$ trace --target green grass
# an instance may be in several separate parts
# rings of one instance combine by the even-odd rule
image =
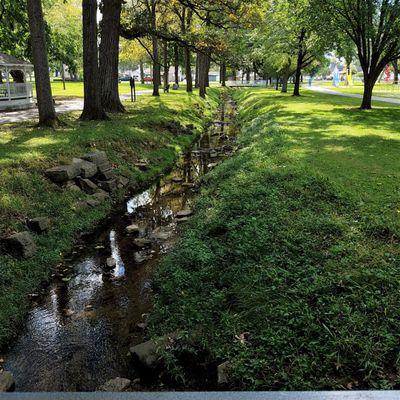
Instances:
[[[354,82],[354,85],[350,86],[346,86],[342,81],[339,87],[333,86],[332,82],[313,82],[313,86],[321,86],[342,93],[356,94],[363,95],[363,83],[358,81]],[[400,85],[394,85],[390,83],[377,83],[374,88],[373,95],[383,97],[400,98]]]
[[[230,389],[300,390],[366,388],[399,388],[400,299],[399,202],[400,140],[398,124],[400,109],[390,106],[379,106],[365,113],[357,109],[358,101],[307,92],[300,99],[270,91],[253,89],[233,91],[240,105],[239,121],[242,127],[240,138],[241,152],[209,174],[195,208],[195,215],[184,229],[181,240],[172,253],[161,264],[155,276],[156,301],[151,320],[151,338],[171,332],[179,332],[178,339],[162,354],[168,370],[185,387],[199,385],[199,363],[213,369],[219,362],[230,361]]]
[[[63,85],[61,81],[52,81],[51,84],[52,91],[52,95],[56,98],[63,98],[61,97],[70,98],[83,97],[84,93],[83,82],[79,82],[67,81],[66,84],[66,90],[64,90]],[[119,90],[120,94],[130,94],[130,86],[128,82],[121,82],[119,85]],[[152,90],[152,85],[143,85],[137,82],[136,87],[136,91],[147,90]]]
[[[192,142],[196,135],[188,136],[177,136],[162,127],[165,121],[176,120],[184,124],[194,124],[198,135],[217,103],[217,93],[213,91],[207,103],[194,94],[189,96],[182,91],[155,98],[143,95],[135,104],[126,103],[128,114],[113,116],[108,122],[81,122],[77,120],[79,112],[62,116],[68,125],[64,128],[53,131],[33,128],[30,123],[0,126],[0,235],[4,237],[14,232],[24,230],[25,219],[48,215],[53,223],[48,234],[33,237],[38,245],[37,256],[28,260],[17,260],[0,254],[0,348],[16,331],[17,327],[29,305],[28,294],[36,291],[39,283],[46,280],[56,263],[61,262],[63,256],[69,252],[76,237],[81,233],[92,229],[95,223],[105,217],[113,206],[108,202],[97,208],[74,209],[74,204],[86,196],[60,189],[45,179],[43,173],[46,168],[64,163],[95,149],[105,150],[116,168],[117,173],[129,177],[135,185],[151,181],[172,165],[178,153]],[[145,174],[132,165],[141,158],[149,159],[150,169]]]

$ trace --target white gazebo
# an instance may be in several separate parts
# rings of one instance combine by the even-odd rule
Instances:
[[[0,53],[0,111],[7,110],[14,110],[30,108],[34,106],[32,84],[27,82],[27,73],[31,74],[33,69],[33,65],[8,54]],[[13,71],[20,71],[23,82],[16,82],[10,80],[11,75],[9,74]]]

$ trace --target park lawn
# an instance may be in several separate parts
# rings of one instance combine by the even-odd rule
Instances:
[[[376,106],[372,111],[359,111],[357,100],[303,91],[303,97],[297,98],[266,89],[238,90],[232,92],[239,104],[240,152],[209,173],[195,207],[195,214],[183,230],[182,238],[171,254],[164,259],[155,275],[155,306],[150,321],[150,337],[156,338],[174,331],[174,342],[161,354],[169,371],[183,387],[202,387],[201,377],[216,376],[216,365],[228,361],[229,389],[252,390],[289,390],[398,388],[400,384],[399,366],[400,338],[400,228],[399,217],[400,133],[398,124],[400,109],[389,105]],[[198,364],[208,366],[206,374]]]
[[[52,94],[55,98],[75,98],[84,96],[84,91],[83,82],[66,81],[66,91],[63,87],[62,81],[55,80],[51,82]],[[119,90],[120,94],[130,94],[130,87],[129,82],[121,82],[119,85]],[[148,90],[152,90],[152,85],[143,85],[137,82],[136,87],[136,91]]]
[[[217,105],[218,96],[215,90],[205,102],[196,94],[188,95],[182,91],[155,98],[148,96],[140,97],[136,104],[126,103],[128,113],[112,116],[110,121],[100,122],[81,122],[77,120],[79,113],[68,114],[61,117],[68,125],[56,130],[35,129],[31,123],[0,125],[0,237],[23,230],[25,219],[48,215],[53,224],[48,234],[34,237],[38,247],[37,255],[33,259],[19,260],[0,254],[0,347],[14,334],[29,305],[28,295],[36,291],[40,282],[46,281],[54,266],[70,251],[74,241],[80,233],[92,230],[96,222],[104,218],[113,206],[108,201],[96,208],[75,209],[74,205],[87,195],[61,189],[44,178],[43,171],[52,166],[70,162],[72,158],[97,149],[106,151],[111,161],[115,164],[117,173],[124,175],[137,187],[153,180],[172,166],[178,153],[192,142],[199,133]],[[175,135],[165,127],[165,122],[175,120],[185,125],[194,124],[197,133],[190,135]],[[150,166],[148,172],[142,172],[133,166],[135,162],[144,158],[149,161]],[[123,193],[117,193],[121,198]]]

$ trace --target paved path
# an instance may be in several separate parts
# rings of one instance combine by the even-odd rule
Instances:
[[[24,121],[29,120],[33,120],[38,118],[38,112],[36,107],[28,110],[24,110],[5,112],[0,112],[0,124],[12,123]],[[56,104],[55,108],[57,113],[63,113],[71,111],[78,111],[83,109],[83,98],[77,98],[69,100],[56,100]],[[144,90],[142,91],[138,91],[136,95],[141,95],[153,93],[151,90]],[[121,100],[130,100],[130,94],[121,94]]]
[[[340,96],[345,97],[360,99],[362,99],[362,95],[358,94],[346,93],[338,92],[334,90],[328,88],[316,86],[303,86],[308,89],[316,92]],[[376,96],[372,96],[372,101],[377,101],[400,105],[400,99]]]

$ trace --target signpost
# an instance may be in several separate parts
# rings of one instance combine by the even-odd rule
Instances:
[[[136,95],[135,78],[133,77],[130,78],[131,95],[131,101],[133,102],[135,101],[136,103]]]

